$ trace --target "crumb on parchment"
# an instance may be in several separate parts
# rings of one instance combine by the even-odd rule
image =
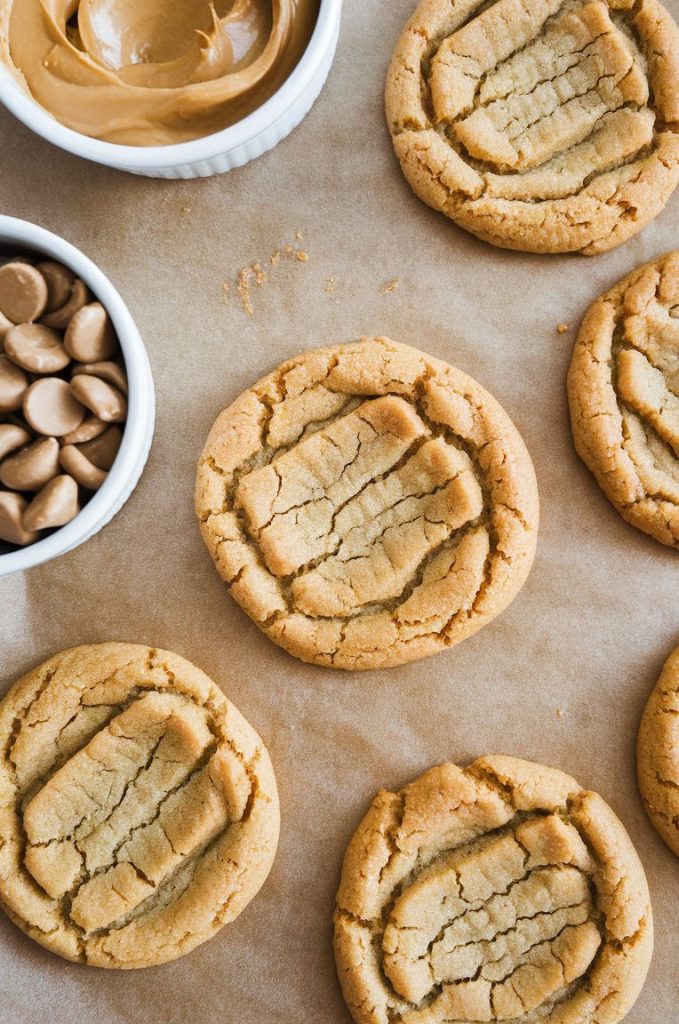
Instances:
[[[400,285],[400,281],[396,278],[391,278],[382,288],[382,294],[392,293],[398,290]]]
[[[570,325],[566,323],[560,323],[556,329],[559,334],[564,334],[570,329]]]
[[[238,274],[237,285],[237,291],[243,308],[248,316],[253,316],[254,310],[251,301],[250,286],[251,268],[247,267],[240,270]]]
[[[248,265],[240,268],[235,277],[235,289],[242,309],[248,317],[253,317],[255,312],[252,296],[252,283],[261,288],[273,273],[273,269],[279,266],[284,259],[298,263],[306,263],[309,259],[309,252],[299,247],[303,237],[300,231],[294,233],[295,244],[288,243],[277,246],[267,257],[254,261]],[[223,301],[228,305],[231,292],[231,282],[227,279],[222,285]],[[267,265],[269,269],[265,270],[263,264]]]

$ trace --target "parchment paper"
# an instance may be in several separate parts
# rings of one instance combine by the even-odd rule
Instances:
[[[28,573],[0,580],[0,692],[32,665],[70,645],[116,639],[168,647],[191,659],[211,675],[265,738],[277,771],[283,818],[281,843],[273,871],[260,894],[235,923],[181,961],[143,972],[108,972],[66,963],[35,945],[0,914],[0,1022],[18,1024],[348,1024],[330,948],[333,901],[345,844],[378,788],[401,786],[433,763],[502,751],[558,766],[603,795],[623,819],[645,864],[655,909],[656,949],[649,977],[628,1024],[675,1024],[679,1019],[679,974],[676,939],[679,862],[656,836],[643,811],[635,782],[634,743],[640,712],[665,658],[678,641],[678,555],[623,523],[572,451],[564,379],[578,322],[593,298],[633,268],[678,244],[679,193],[640,236],[602,257],[541,257],[504,252],[475,240],[415,199],[401,175],[385,127],[381,96],[389,57],[415,0],[346,1],[338,55],[327,86],[304,124],[272,152],[241,170],[203,181],[167,182],[138,178],[81,161],[52,147],[0,111],[0,211],[38,222],[77,244],[109,274],[127,301],[148,346],[157,388],[158,428],[147,468],[135,493],[112,523],[78,550]],[[249,384],[298,351],[356,337],[380,332],[423,349],[470,372],[500,400],[523,433],[536,467],[543,509],[538,554],[527,585],[505,615],[450,652],[383,673],[345,674],[299,664],[264,637],[227,594],[199,537],[192,506],[195,464],[214,416]],[[234,288],[238,269],[270,256],[285,241],[309,253],[307,263],[286,257],[252,293],[253,317],[245,315]],[[221,285],[232,282],[227,304]]]

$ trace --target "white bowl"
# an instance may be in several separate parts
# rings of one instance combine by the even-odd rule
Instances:
[[[0,101],[21,121],[41,137],[67,151],[98,163],[139,175],[171,179],[204,177],[224,172],[243,165],[274,147],[302,121],[319,95],[328,75],[335,53],[339,34],[342,0],[321,0],[317,23],[309,43],[299,63],[277,92],[259,108],[239,122],[219,132],[191,141],[173,145],[145,147],[121,145],[90,138],[64,126],[55,119],[22,88],[8,69],[0,63]]]
[[[71,522],[27,547],[0,554],[0,577],[16,571],[27,569],[52,559],[78,546],[105,526],[120,509],[136,486],[147,459],[153,434],[155,405],[152,375],[144,344],[129,311],[119,293],[99,268],[79,250],[58,236],[32,223],[0,215],[0,247],[44,254],[70,267],[86,284],[107,310],[117,333],[123,355],[129,386],[128,413],[120,449],[104,483]]]

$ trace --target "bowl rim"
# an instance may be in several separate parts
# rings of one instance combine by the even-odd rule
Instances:
[[[292,72],[275,93],[253,112],[231,126],[206,136],[180,143],[155,146],[131,146],[99,140],[75,131],[60,123],[23,89],[7,66],[0,61],[0,102],[23,124],[47,141],[75,155],[113,167],[142,171],[169,167],[208,160],[244,145],[276,123],[299,99],[313,82],[329,48],[333,45],[334,36],[341,14],[342,0],[320,0],[316,24],[302,57]]]
[[[29,568],[61,555],[84,541],[107,522],[129,496],[145,462],[153,431],[155,410],[155,398],[151,370],[146,350],[137,326],[122,297],[110,280],[94,262],[76,247],[61,237],[34,223],[0,214],[0,245],[14,244],[32,250],[63,263],[81,277],[108,312],[116,331],[121,348],[128,380],[128,411],[119,452],[102,486],[83,507],[75,518],[46,537],[22,548],[0,554],[0,576],[19,570]]]

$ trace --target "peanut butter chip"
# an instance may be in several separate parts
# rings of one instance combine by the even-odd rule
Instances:
[[[80,444],[91,441],[108,429],[108,425],[94,416],[89,416],[73,431],[63,436],[62,440],[66,444]]]
[[[117,339],[106,309],[91,296],[85,284],[66,265],[47,259],[35,265],[23,256],[0,258],[0,495],[0,540],[23,546],[39,538],[35,531],[62,526],[79,512],[79,487],[95,492],[104,482],[122,441],[122,430],[112,423],[123,423],[126,417],[128,384]],[[24,492],[38,492],[29,506]],[[5,496],[2,487],[13,493]]]
[[[0,540],[21,546],[31,543],[37,539],[37,534],[26,529],[22,523],[22,516],[27,504],[26,499],[19,494],[9,491],[0,491]]]
[[[8,319],[1,311],[0,314],[0,342],[4,342],[3,341],[8,331],[14,326],[13,322]]]
[[[0,463],[0,480],[4,486],[21,491],[38,491],[59,472],[59,443],[53,436],[39,440]]]
[[[60,378],[49,377],[34,382],[26,391],[23,401],[23,409],[25,417],[31,427],[39,433],[58,437],[73,431],[82,421],[85,415],[85,409],[73,393],[69,384]]]
[[[118,426],[112,425],[103,433],[93,440],[80,445],[80,449],[91,462],[100,469],[109,470],[116,458],[122,439],[122,432]]]
[[[99,361],[101,362],[81,363],[75,365],[72,371],[72,376],[83,374],[94,376],[106,381],[114,386],[126,396],[128,392],[128,384],[126,374],[122,368],[117,362],[111,361]]]
[[[37,264],[37,268],[44,278],[47,286],[48,294],[46,312],[50,313],[64,306],[70,298],[75,280],[75,275],[70,269],[55,261],[45,261]]]
[[[109,317],[101,303],[95,302],[82,307],[74,314],[67,327],[64,340],[66,350],[73,358],[85,363],[105,360],[115,352],[117,345],[116,338]]]
[[[82,374],[75,376],[70,385],[73,396],[100,419],[108,423],[121,422],[126,418],[127,405],[125,399],[118,390],[99,378]]]
[[[21,406],[23,397],[28,387],[28,380],[24,372],[18,367],[5,355],[0,355],[0,413],[12,412]]]
[[[38,323],[25,323],[12,327],[5,337],[5,352],[14,363],[31,373],[57,373],[66,367],[70,361],[70,356],[66,351],[58,334],[50,328]]]
[[[31,440],[31,434],[22,427],[12,423],[2,423],[0,426],[0,459],[26,444]]]
[[[47,326],[61,330],[65,330],[74,314],[88,302],[89,294],[86,285],[79,279],[75,279],[70,296],[65,304],[42,318],[42,322]]]
[[[78,494],[78,487],[76,481],[68,475],[60,475],[51,480],[36,496],[25,511],[23,517],[23,527],[28,530],[38,530],[65,525],[75,517],[79,511]]]
[[[106,479],[107,473],[93,464],[82,451],[73,445],[66,445],[61,449],[60,460],[62,468],[76,480],[79,485],[90,490],[97,490]]]
[[[17,324],[37,319],[43,312],[46,306],[48,294],[46,282],[38,270],[28,263],[14,261],[0,267],[0,311],[10,320]]]

